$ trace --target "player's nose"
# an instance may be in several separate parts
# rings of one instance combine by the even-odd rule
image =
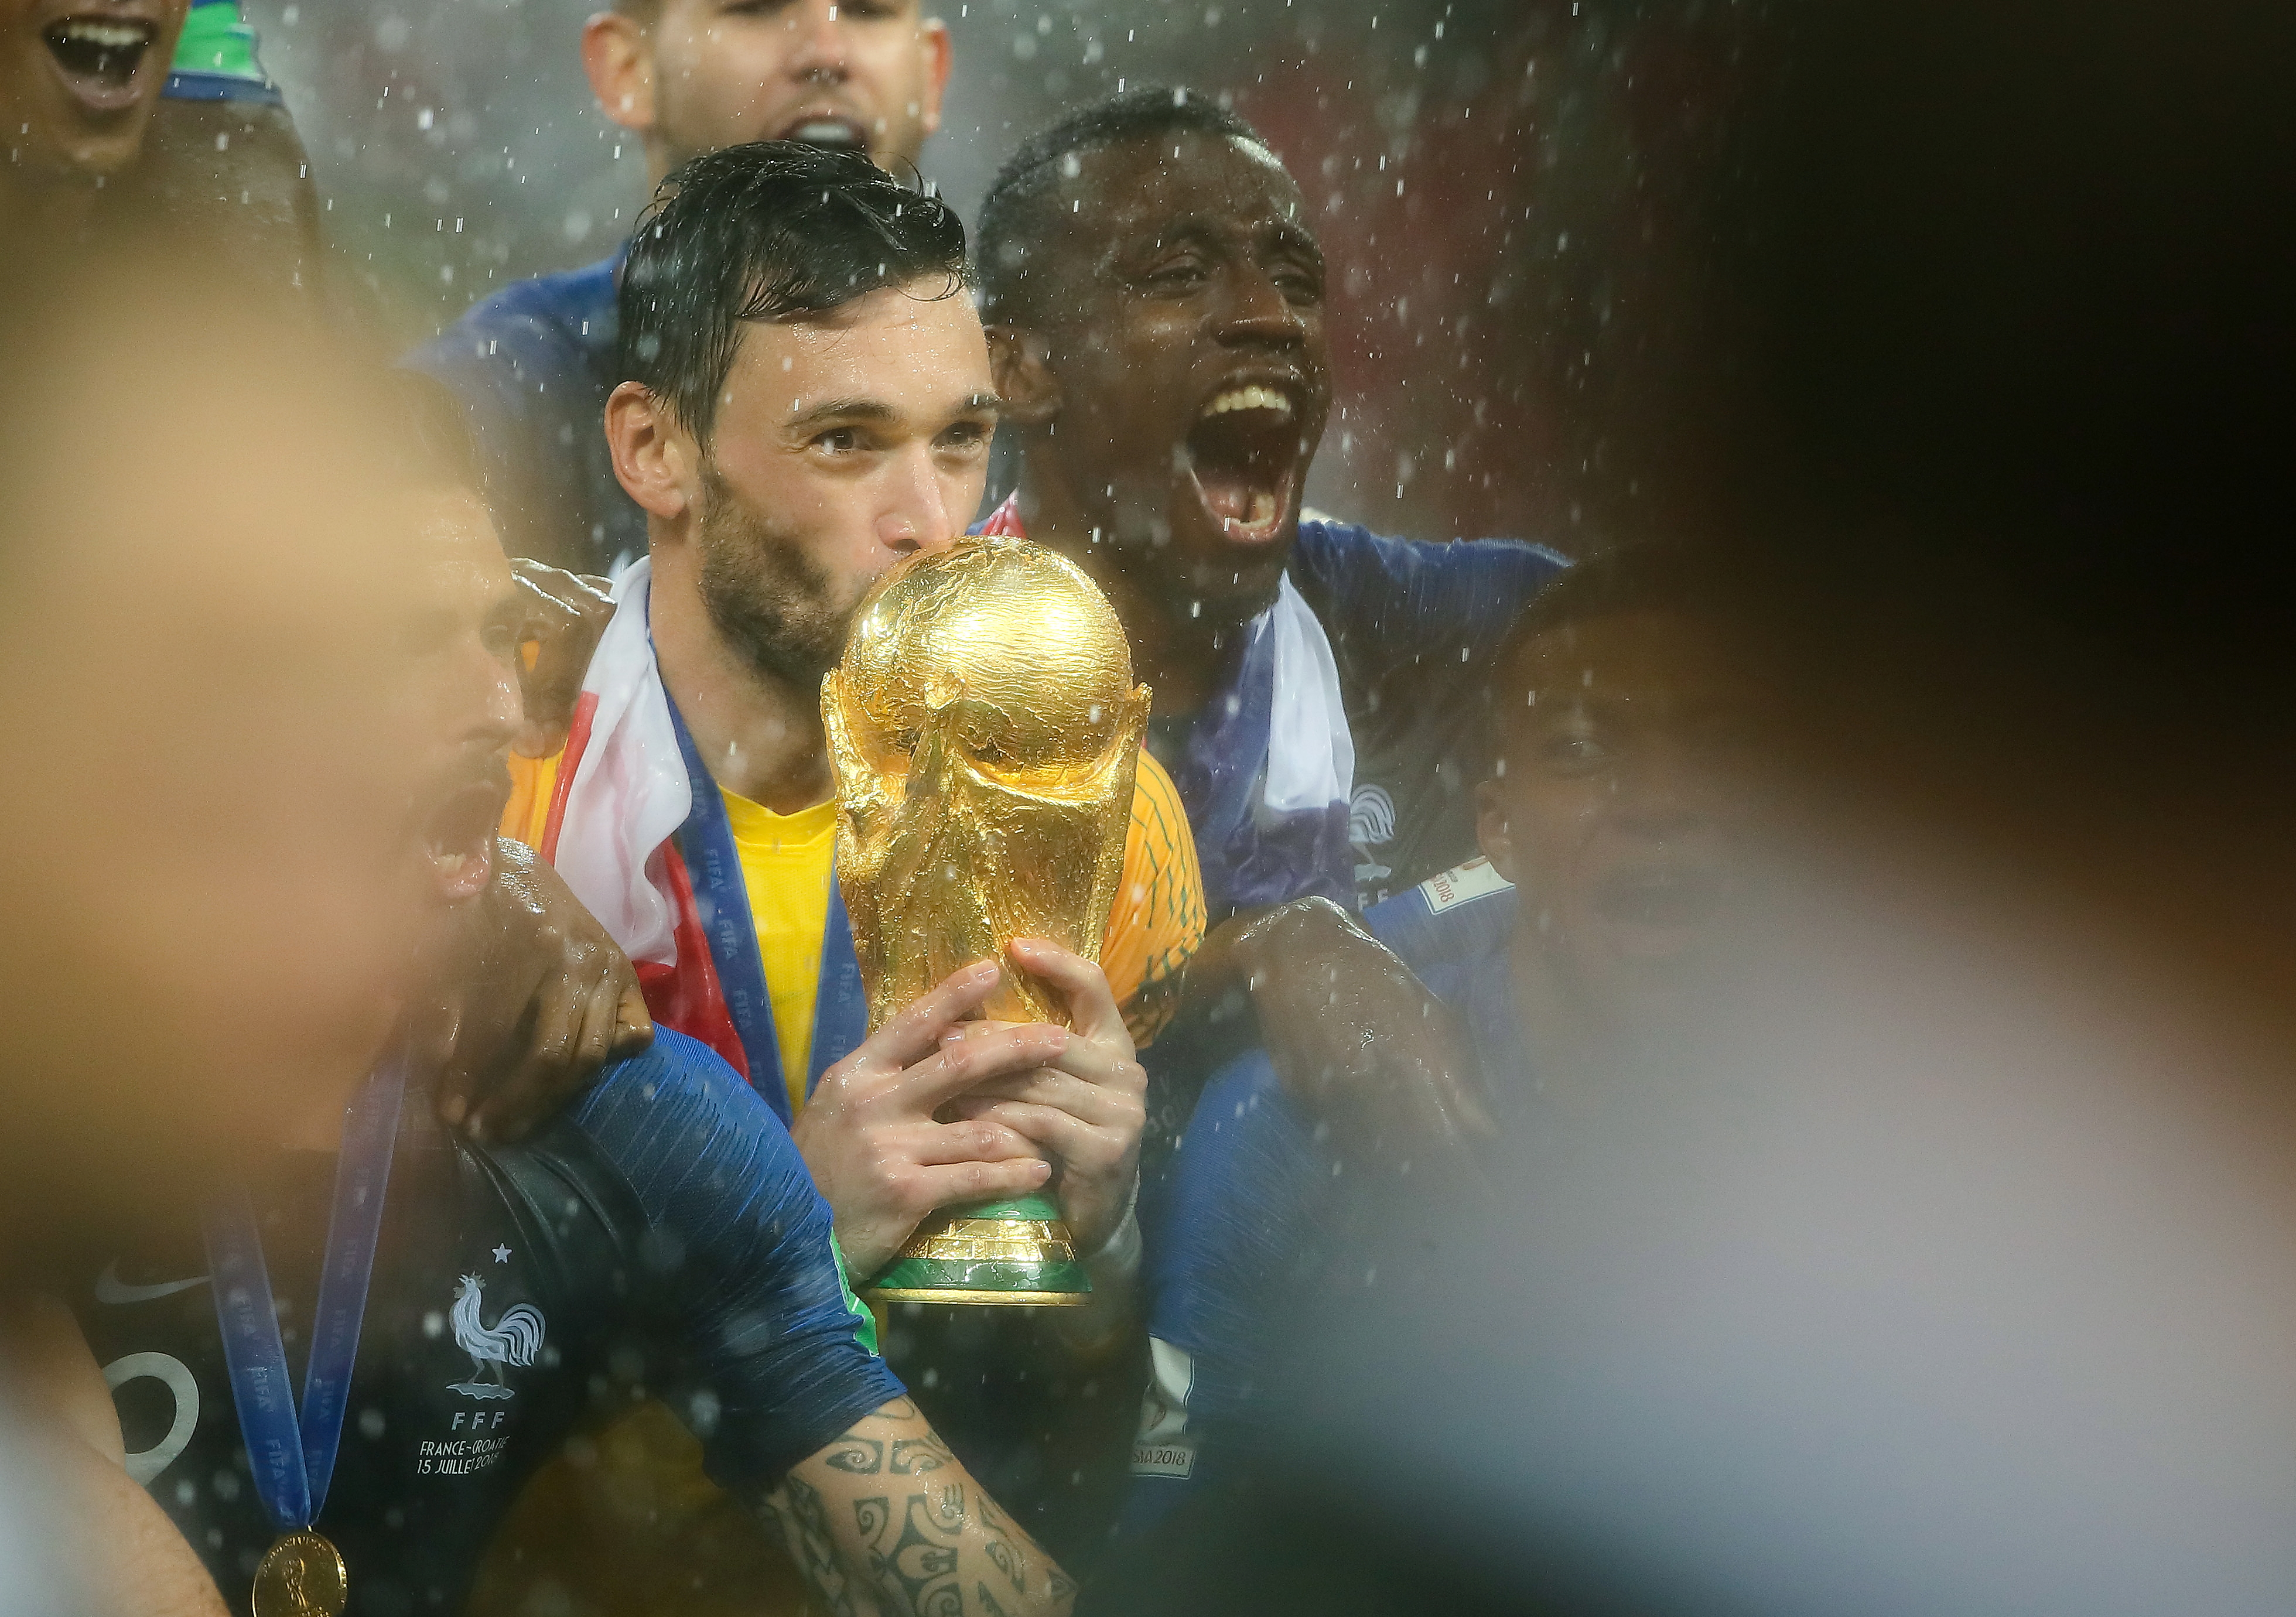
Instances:
[[[952,510],[944,481],[932,460],[929,446],[919,444],[904,452],[896,462],[887,505],[878,519],[877,534],[881,543],[903,554],[947,546],[958,533],[962,522]]]

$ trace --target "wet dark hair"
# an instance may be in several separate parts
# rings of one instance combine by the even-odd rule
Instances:
[[[1172,133],[1194,132],[1240,137],[1265,145],[1264,139],[1248,121],[1213,98],[1184,87],[1150,85],[1083,107],[1029,138],[1000,168],[984,198],[977,226],[976,272],[987,319],[1025,319],[1030,308],[1024,290],[1033,250],[1047,235],[1049,208],[1066,160],[1088,149]]]
[[[945,201],[902,185],[860,154],[788,142],[761,142],[733,146],[694,159],[666,178],[636,229],[619,288],[618,377],[644,385],[697,439],[706,442],[743,323],[815,320],[876,291],[923,280],[943,283],[935,296],[956,295],[969,284],[963,225]]]
[[[1710,545],[1661,540],[1640,542],[1611,549],[1569,567],[1532,597],[1513,624],[1492,663],[1491,695],[1501,715],[1521,707],[1528,679],[1524,666],[1530,646],[1551,633],[1592,619],[1641,612],[1677,611],[1737,622],[1753,608],[1755,591],[1746,568],[1720,554]]]

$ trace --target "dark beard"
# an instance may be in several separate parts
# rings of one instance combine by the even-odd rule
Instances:
[[[830,576],[744,507],[714,468],[705,463],[701,473],[704,503],[697,531],[701,558],[698,587],[717,631],[758,670],[804,689],[815,688],[840,659],[853,606],[837,602]]]

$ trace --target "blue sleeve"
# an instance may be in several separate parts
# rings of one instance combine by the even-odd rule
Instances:
[[[406,355],[401,365],[444,383],[460,399],[506,551],[580,570],[602,572],[615,554],[643,547],[643,525],[614,484],[602,425],[605,390],[599,368],[611,356],[614,336],[616,257],[570,273],[512,284],[471,308],[441,335]]]
[[[718,1411],[701,1435],[708,1473],[729,1491],[753,1492],[777,1485],[788,1470],[905,1391],[875,1352],[873,1323],[848,1287],[832,1241],[832,1219],[783,1126],[744,1081],[703,1045],[661,1029],[648,1053],[610,1068],[571,1120],[624,1174],[649,1220],[644,1250],[652,1264],[675,1269],[676,1328]]]
[[[1266,1053],[1255,1049],[1233,1060],[1212,1077],[1199,1097],[1163,1194],[1144,1220],[1152,1375],[1134,1451],[1133,1478],[1120,1527],[1128,1535],[1144,1531],[1188,1490],[1216,1473],[1235,1429],[1261,1418],[1268,1391],[1271,1338],[1289,1313],[1285,1297],[1321,1267],[1316,1215],[1329,1173],[1309,1130],[1283,1093]]]
[[[1361,922],[1374,938],[1424,979],[1431,968],[1480,960],[1496,949],[1504,948],[1515,923],[1517,891],[1497,876],[1486,861],[1479,860],[1422,882],[1365,911]]]
[[[1472,669],[1476,678],[1531,595],[1569,564],[1565,557],[1543,546],[1504,538],[1451,542],[1416,541],[1381,536],[1357,526],[1310,520],[1301,522],[1291,564],[1294,582],[1319,616],[1343,665],[1353,662],[1364,685],[1375,684],[1390,670],[1415,664]]]

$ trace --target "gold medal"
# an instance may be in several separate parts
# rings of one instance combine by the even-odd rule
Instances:
[[[285,1535],[275,1542],[258,1566],[253,1583],[252,1617],[340,1617],[347,1604],[347,1573],[340,1554],[324,1536],[308,1529]]]

